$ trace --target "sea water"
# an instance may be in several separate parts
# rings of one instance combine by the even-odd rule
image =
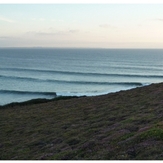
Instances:
[[[125,90],[153,83],[158,83],[163,81],[163,50],[159,49],[70,49],[48,48],[0,48],[0,105],[7,104],[13,102],[19,102],[37,98],[54,98],[55,95],[60,96],[84,96],[82,95],[91,96],[105,94],[122,90]]]

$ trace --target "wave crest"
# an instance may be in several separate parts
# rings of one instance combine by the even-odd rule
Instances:
[[[56,92],[36,92],[24,91],[10,90],[0,90],[0,93],[7,94],[11,94],[24,95],[48,95],[56,97],[57,96]]]

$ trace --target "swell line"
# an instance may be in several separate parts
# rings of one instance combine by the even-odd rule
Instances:
[[[82,85],[80,84],[89,85],[122,85],[125,86],[123,85],[130,86],[142,86],[143,84],[139,82],[91,82],[87,81],[89,82],[85,81],[62,81],[65,83],[79,84]],[[60,82],[62,82],[61,80]]]
[[[61,80],[49,79],[45,79],[30,77],[13,76],[1,75],[0,75],[0,78],[5,79],[11,79],[22,80],[26,80],[36,82],[63,82],[61,83],[65,82],[67,83],[69,82],[74,83],[83,82],[81,83],[85,82],[86,85],[87,83],[87,81],[70,81]],[[163,75],[143,75],[127,74],[108,74],[92,73],[79,73],[85,75],[91,75],[89,76],[93,75],[98,76],[102,75],[108,77],[129,77],[134,78],[132,77],[139,78],[163,78]],[[103,83],[107,83],[105,82],[100,82]],[[99,84],[101,83],[99,82],[98,82]],[[70,72],[73,73],[75,72]],[[77,72],[76,74],[78,74]]]
[[[61,80],[49,79],[45,79],[31,78],[25,77],[9,76],[2,76],[1,74],[0,79],[1,77],[6,78],[20,80],[30,81],[35,82],[46,82],[55,83],[70,84],[78,84],[82,85],[80,84],[89,85],[130,85],[139,86],[143,85],[142,83],[138,82],[104,82],[100,81],[102,82],[90,81],[83,81],[67,80]]]
[[[155,78],[155,75],[143,75],[127,74],[118,74],[104,73],[100,73],[86,72],[82,72],[68,71],[64,71],[52,70],[48,70],[32,69],[28,69],[12,68],[0,68],[0,70],[14,71],[23,72],[29,72],[44,73],[48,73],[57,74],[72,75],[83,75],[87,76],[91,75],[91,76],[95,75],[102,76],[131,76],[140,77],[138,76],[142,77],[143,76],[150,77],[154,76]],[[159,77],[163,77],[163,76],[159,76]]]
[[[0,93],[7,94],[12,94],[25,95],[45,95],[56,96],[56,92],[36,92],[24,91],[10,90],[0,90]]]

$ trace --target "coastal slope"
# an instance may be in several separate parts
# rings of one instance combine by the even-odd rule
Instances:
[[[0,160],[39,160],[43,159],[48,160],[52,159],[57,160],[158,160],[163,159],[163,83],[159,83],[124,91],[93,97],[83,97],[61,98],[50,100],[34,100],[23,103],[12,104],[0,107]]]

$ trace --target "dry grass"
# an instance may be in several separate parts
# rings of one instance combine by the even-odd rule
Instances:
[[[34,100],[19,104],[18,103],[5,106],[0,108],[0,160],[39,160],[44,159],[49,160],[53,159],[58,160],[138,160],[156,160],[163,159],[163,83],[160,83],[134,89],[101,96],[91,97],[70,98],[53,100]]]

